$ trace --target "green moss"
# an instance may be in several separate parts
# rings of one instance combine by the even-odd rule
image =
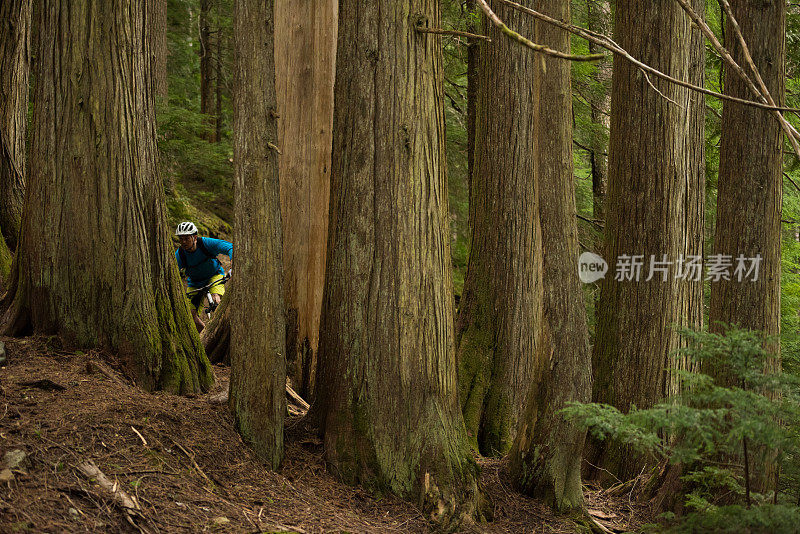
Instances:
[[[11,270],[12,259],[12,255],[5,242],[1,234],[0,237],[0,284],[5,283],[9,278]]]
[[[488,327],[481,327],[475,322],[468,327],[461,337],[458,350],[460,401],[469,443],[474,450],[478,451],[478,435],[483,413],[485,396],[489,386],[493,354],[491,349],[492,335]]]

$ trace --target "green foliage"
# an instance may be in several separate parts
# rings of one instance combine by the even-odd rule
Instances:
[[[446,125],[446,146],[451,239],[451,254],[453,269],[454,293],[459,296],[462,292],[468,260],[470,240],[468,221],[469,205],[467,114],[467,41],[464,37],[442,36],[444,67],[445,117]],[[442,3],[442,24],[444,28],[466,31],[475,31],[471,26],[480,27],[479,14],[467,12],[464,3],[448,0]]]
[[[200,113],[200,47],[198,26],[199,22],[200,4],[199,0],[169,0],[168,5],[168,102],[158,102],[158,143],[166,187],[168,212],[171,226],[182,220],[194,220],[205,234],[217,235],[229,232],[233,206],[233,153],[230,128],[232,113],[230,94],[231,61],[230,42],[232,29],[230,0],[217,2],[209,15],[209,25],[216,34],[222,36],[221,56],[218,60],[222,83],[222,124],[221,139],[217,142],[209,142],[215,131],[215,118]]]
[[[686,521],[706,521],[696,515],[715,511],[719,505],[741,504],[746,484],[743,477],[742,451],[745,442],[750,452],[749,465],[751,473],[770,456],[785,476],[796,476],[794,464],[800,450],[800,409],[799,380],[793,375],[783,372],[770,372],[774,358],[763,348],[774,343],[751,331],[731,329],[722,334],[685,330],[681,333],[689,345],[675,354],[689,359],[693,367],[707,372],[674,370],[681,382],[681,394],[649,409],[637,409],[634,405],[626,414],[611,406],[600,404],[572,404],[563,411],[566,416],[589,428],[598,437],[622,441],[653,457],[684,465],[687,508],[697,510]],[[754,495],[757,503],[762,503],[775,495]],[[790,490],[796,492],[796,483]]]

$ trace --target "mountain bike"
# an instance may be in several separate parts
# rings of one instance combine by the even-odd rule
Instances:
[[[214,299],[210,290],[210,289],[219,285],[227,283],[231,277],[231,272],[228,272],[221,278],[203,287],[193,288],[186,292],[186,296],[190,299],[192,306],[196,307],[201,303],[205,302],[207,304],[203,309],[206,319],[210,319],[213,312],[215,311],[219,304]]]

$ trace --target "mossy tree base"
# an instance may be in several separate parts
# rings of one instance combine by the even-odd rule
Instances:
[[[191,320],[168,238],[163,188],[157,168],[153,95],[149,94],[148,39],[142,24],[146,0],[134,0],[131,5],[117,1],[98,3],[80,0],[43,3],[39,23],[41,57],[38,62],[28,189],[23,213],[22,230],[8,297],[10,306],[3,318],[0,331],[9,336],[29,331],[59,335],[67,345],[78,347],[103,347],[119,354],[140,387],[192,394],[207,389],[214,378]],[[115,31],[94,31],[94,25]]]

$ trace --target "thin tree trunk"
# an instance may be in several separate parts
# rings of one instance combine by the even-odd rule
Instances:
[[[31,15],[32,11],[31,0],[4,0],[0,6],[0,228],[6,244],[13,250],[18,246],[18,238],[23,206],[26,175],[26,138],[28,115],[29,74],[31,53],[30,42]],[[2,276],[2,262],[0,258],[0,276]]]
[[[472,178],[474,170],[476,126],[476,110],[479,74],[478,60],[481,40],[477,39],[471,39],[468,44],[467,53],[467,174],[469,198],[472,194]],[[475,0],[466,0],[465,7],[469,20],[467,31],[476,35],[480,31],[479,24],[475,24],[473,16],[476,12]],[[469,208],[468,220],[471,224],[473,206],[470,201]]]
[[[507,38],[492,24],[487,31],[493,43],[480,45],[475,163],[471,187],[472,237],[469,262],[456,327],[461,407],[470,441],[483,455],[503,455],[510,449],[529,386],[542,318],[541,260],[542,248],[538,214],[538,194],[534,176],[534,54]],[[531,33],[534,19],[502,5],[494,5],[497,14],[516,31]]]
[[[215,142],[220,143],[222,135],[222,79],[223,60],[222,49],[223,37],[222,26],[220,22],[220,17],[219,0],[217,0],[215,7],[217,22],[216,41],[215,39],[216,51],[216,56],[214,64],[215,92]]]
[[[582,428],[563,419],[558,413],[569,402],[588,402],[591,397],[591,363],[585,305],[575,262],[579,254],[572,151],[572,106],[570,62],[537,54],[534,78],[535,124],[535,175],[538,186],[540,205],[539,212],[544,253],[542,272],[544,303],[543,336],[535,351],[535,370],[527,399],[527,403],[510,456],[510,470],[517,486],[524,492],[540,498],[559,511],[582,509],[584,503],[581,482],[581,457],[586,433]],[[534,27],[535,42],[569,54],[570,42],[568,33],[538,21]],[[562,0],[541,0],[538,5],[541,11],[559,20],[569,21],[570,16],[569,2]]]
[[[211,0],[201,0],[200,5],[199,23],[200,27],[200,46],[199,50],[200,60],[200,112],[208,117],[206,122],[209,126],[208,141],[214,141],[214,135],[211,129],[214,123],[212,116],[214,112],[214,87],[213,40],[211,36],[210,23]]]
[[[679,339],[674,327],[681,319],[683,290],[672,264],[666,274],[651,271],[650,260],[676,262],[685,249],[687,226],[687,168],[688,90],[654,79],[650,80],[661,94],[654,90],[639,70],[628,62],[617,61],[613,69],[611,132],[609,160],[609,182],[603,255],[611,268],[601,286],[601,296],[597,313],[597,332],[593,355],[594,380],[593,399],[610,404],[625,412],[633,405],[646,409],[665,397],[670,352],[677,347]],[[659,0],[648,4],[626,0],[615,5],[614,30],[615,40],[635,57],[679,79],[686,79],[688,75],[689,19],[672,0]],[[632,478],[641,472],[643,465],[623,443],[595,442],[589,454],[589,462],[611,472],[621,479]],[[641,276],[632,280],[616,280],[617,264],[626,256],[642,256]]]
[[[612,61],[610,57],[595,64],[594,80],[594,86],[589,98],[590,116],[593,127],[590,139],[590,159],[592,175],[593,205],[593,218],[601,221],[605,219],[605,197],[608,184],[608,132],[610,128]],[[608,0],[587,0],[588,16],[588,29],[609,36],[611,27],[611,8]],[[597,45],[588,43],[590,54],[599,52]]]
[[[229,403],[242,438],[275,470],[283,457],[283,424],[286,412],[285,389],[285,327],[283,301],[281,247],[281,228],[278,175],[278,154],[269,144],[275,145],[277,134],[274,49],[273,45],[274,25],[273,0],[234,0],[234,33],[236,56],[236,79],[234,96],[235,210],[234,240],[237,250],[235,264],[237,277],[243,290],[234,292],[231,297],[231,371]]]
[[[380,0],[370,3],[345,0],[341,1],[336,78],[330,224],[315,410],[323,432],[326,458],[330,469],[344,481],[395,493],[417,501],[430,518],[450,528],[477,515],[480,496],[476,482],[477,469],[469,451],[458,401],[452,321],[453,303],[444,148],[444,130],[441,44],[438,37],[414,31],[417,24],[440,28],[438,2],[431,0]]]
[[[287,312],[287,331],[286,350],[287,372],[295,389],[307,400],[313,396],[324,280],[328,221],[333,110],[333,89],[335,72],[338,0],[311,0],[307,2],[277,0],[276,48],[280,146],[283,153],[280,159],[281,191],[281,206],[283,222],[284,283]]]
[[[167,0],[151,0],[148,5],[150,9],[146,16],[148,18],[147,22],[150,26],[151,43],[150,56],[152,73],[153,87],[152,91],[157,98],[166,100],[168,96],[167,63],[167,56],[168,52],[167,41]]]
[[[782,156],[783,140],[779,124],[769,113],[726,101],[723,106],[714,254],[729,256],[733,264],[729,281],[721,280],[711,284],[710,313],[709,318],[711,331],[721,331],[724,324],[760,331],[773,338],[780,334],[781,225],[782,197]],[[756,67],[777,105],[785,103],[785,33],[786,11],[785,2],[775,0],[756,3],[739,0],[731,0],[731,6]],[[762,457],[767,451],[759,450],[751,461],[759,464],[752,481],[754,491],[767,491],[774,467]],[[753,98],[744,83],[731,68],[725,72],[725,94],[742,98]],[[757,279],[752,275],[741,280],[733,274],[740,258],[761,258]],[[746,65],[742,49],[728,19],[726,31],[726,45],[737,64]],[[768,350],[774,356],[769,363],[770,370],[780,369],[780,348],[777,342],[768,343]],[[725,383],[734,383],[724,370],[717,370],[716,378]]]
[[[149,41],[142,18],[147,5],[140,0],[93,2],[86,0],[40,2],[37,12],[40,55],[36,63],[36,87],[29,189],[26,197],[20,242],[9,291],[10,307],[3,319],[2,334],[15,336],[27,330],[60,335],[67,343],[83,347],[101,346],[117,352],[141,387],[189,393],[206,389],[214,378],[191,321],[168,236],[163,188],[156,164],[154,101],[149,89]]]

